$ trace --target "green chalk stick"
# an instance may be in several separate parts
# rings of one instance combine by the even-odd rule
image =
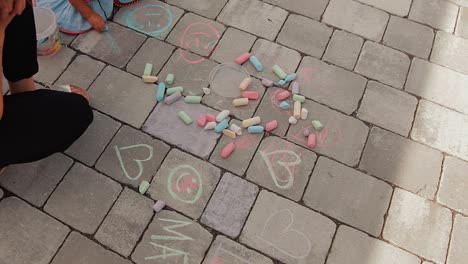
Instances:
[[[182,93],[184,89],[183,88],[182,86],[176,86],[178,87],[167,88],[166,90],[166,94],[169,95],[179,92],[180,93]]]
[[[153,67],[153,65],[149,63],[146,63],[144,70],[143,76],[151,76]]]
[[[283,80],[284,79],[288,76],[287,75],[282,68],[277,65],[274,65],[272,68],[273,72],[281,79]]]
[[[315,130],[319,131],[323,129],[324,126],[323,125],[320,121],[316,120],[313,120],[312,122],[312,126],[313,126]]]
[[[202,98],[201,96],[186,96],[184,99],[185,102],[187,103],[196,104],[201,102]]]
[[[187,115],[184,111],[179,111],[177,115],[178,115],[178,117],[184,121],[184,123],[188,125],[192,123],[193,121],[191,117]]]
[[[146,181],[142,181],[139,186],[139,190],[140,194],[145,194],[149,187],[150,187],[150,183]]]
[[[302,103],[305,102],[305,97],[301,95],[295,94],[293,96],[293,101],[298,101]]]
[[[166,78],[166,81],[165,82],[170,85],[172,85],[172,84],[174,80],[174,75],[171,73],[169,73]]]

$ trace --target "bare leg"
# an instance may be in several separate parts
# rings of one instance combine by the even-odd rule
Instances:
[[[17,82],[9,82],[9,86],[12,94],[20,93],[24,92],[33,91],[36,89],[35,86],[32,76],[31,78],[24,79]]]

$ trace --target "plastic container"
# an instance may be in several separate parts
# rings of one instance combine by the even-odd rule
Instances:
[[[52,55],[59,51],[61,47],[61,41],[56,21],[56,17],[52,10],[46,8],[38,7],[34,7],[35,24],[36,28],[37,44],[37,54],[40,56],[45,56]]]

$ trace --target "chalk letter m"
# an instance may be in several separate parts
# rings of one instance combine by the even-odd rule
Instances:
[[[152,235],[150,239],[157,240],[176,240],[180,241],[187,240],[192,240],[194,239],[190,237],[178,232],[174,230],[173,229],[190,225],[193,223],[189,222],[181,221],[170,219],[168,219],[158,218],[158,220],[171,223],[176,223],[173,225],[169,225],[162,228],[169,233],[177,235],[175,236]]]

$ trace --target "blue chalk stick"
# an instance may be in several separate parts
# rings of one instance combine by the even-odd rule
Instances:
[[[284,110],[286,110],[290,108],[290,107],[289,103],[288,103],[284,101],[280,103],[280,108]]]
[[[264,132],[264,127],[262,126],[252,126],[248,127],[248,133],[255,134],[259,134]]]
[[[253,56],[252,55],[249,59],[250,61],[256,69],[259,72],[263,70],[263,66],[260,61],[259,61],[257,57]]]
[[[166,87],[164,82],[160,82],[158,85],[157,93],[156,98],[158,102],[160,102],[164,100],[164,98]]]
[[[228,119],[224,119],[224,120],[217,124],[215,128],[214,127],[214,131],[217,133],[220,133],[225,129],[227,128],[229,124]]]
[[[287,77],[283,80],[287,83],[288,83],[296,79],[297,78],[297,74],[295,73],[294,73],[287,75]]]
[[[278,87],[279,86],[283,87],[286,83],[284,80],[280,80],[278,83]]]

